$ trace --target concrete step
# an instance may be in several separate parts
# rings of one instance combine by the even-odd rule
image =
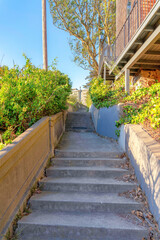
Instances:
[[[56,178],[65,177],[80,177],[78,178],[84,177],[88,177],[107,178],[113,178],[121,176],[128,173],[128,171],[123,169],[103,166],[99,166],[83,167],[74,167],[70,166],[72,167],[51,167],[48,169],[47,170],[47,176],[52,176]]]
[[[61,158],[109,158],[109,157],[113,158],[117,158],[122,157],[120,156],[124,153],[122,152],[108,152],[110,151],[106,152],[102,152],[86,151],[88,152],[82,151],[66,151],[58,149],[56,149],[55,152],[55,156]]]
[[[85,127],[84,128],[88,127],[93,128],[93,127],[89,122],[86,126],[86,124],[83,124],[83,122],[79,122],[78,121],[74,122],[70,122],[66,123],[66,127],[79,127],[77,126],[81,127]]]
[[[94,126],[91,118],[91,114],[89,113],[85,113],[78,112],[74,113],[68,113],[66,121],[66,131],[84,132],[93,132],[94,130]]]
[[[94,213],[90,214],[82,213],[64,213],[60,212],[52,213],[44,213],[37,211],[23,218],[19,222],[19,227],[18,231],[20,234],[20,239],[25,240],[72,240],[141,240],[146,234],[146,229],[140,226],[136,225],[124,218],[116,214],[110,214]]]
[[[79,127],[74,127],[72,128],[68,128],[64,129],[67,131],[65,132],[71,132],[69,131],[74,132],[94,132],[94,129],[90,129],[86,128],[87,129]]]
[[[103,178],[77,178],[79,177],[73,178],[56,178],[48,177],[44,179],[43,179],[40,183],[44,191],[48,191],[65,192],[94,192],[98,193],[102,192],[111,193],[118,193],[127,191],[132,189],[135,188],[136,184],[115,180],[117,179]]]
[[[92,214],[93,212],[114,213],[130,213],[132,210],[137,209],[141,209],[141,204],[138,203],[130,199],[127,199],[123,197],[118,196],[118,194],[94,193],[70,193],[48,192],[44,192],[41,194],[37,194],[31,198],[30,202],[31,204],[31,208],[33,211],[37,210],[53,212],[59,211],[60,212],[87,212]]]
[[[80,120],[78,115],[78,118],[73,119],[75,118],[69,119],[69,118],[66,120],[75,120],[73,122],[69,121],[66,122],[66,126],[77,125],[83,125],[84,123],[87,124],[85,123],[89,124],[87,125],[92,124],[92,121],[89,117],[87,120],[81,119]]]
[[[120,165],[126,161],[126,160],[124,157],[123,159],[119,158],[52,158],[51,161],[53,166],[87,166],[85,167],[94,166],[101,166],[116,167],[120,166]]]

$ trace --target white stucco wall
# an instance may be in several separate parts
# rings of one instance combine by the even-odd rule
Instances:
[[[117,129],[117,127],[115,125],[117,120],[119,120],[121,109],[121,104],[117,105],[115,105],[111,107],[107,108],[106,107],[98,109],[94,107],[94,105],[91,106],[90,110],[95,128],[96,132],[103,136],[112,137],[110,138],[118,139],[115,132]]]

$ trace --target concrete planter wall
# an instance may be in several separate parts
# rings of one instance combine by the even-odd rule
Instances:
[[[39,177],[43,175],[44,168],[47,162],[54,154],[54,149],[60,139],[65,129],[65,125],[66,113],[59,113],[51,117],[45,117],[40,120],[18,137],[9,145],[0,151],[0,233],[4,234],[10,225],[18,210],[22,206],[28,195],[30,189],[34,183]]]
[[[152,214],[154,215],[160,227],[160,144],[158,143],[143,130],[141,126],[137,125],[126,125],[121,127],[121,131],[119,140],[118,140],[120,145],[130,158],[131,162],[134,167],[137,178],[143,190],[146,194]]]
[[[102,136],[105,136],[110,137],[116,139],[118,139],[115,132],[117,129],[115,125],[115,122],[120,119],[119,118],[121,113],[121,106],[120,104],[107,108],[102,108],[98,109],[94,107],[94,105],[91,106],[90,110],[92,117],[93,122],[95,127],[96,132]]]

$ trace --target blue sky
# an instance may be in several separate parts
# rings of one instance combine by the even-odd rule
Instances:
[[[41,0],[0,0],[0,65],[7,65],[10,67],[12,67],[14,63],[20,66],[24,65],[24,59],[22,55],[24,53],[30,58],[31,58],[34,65],[42,67],[43,62],[42,55],[42,27]],[[52,23],[52,18],[49,11],[49,6],[47,2],[47,17],[48,39],[48,57],[49,65],[51,64],[54,58],[58,57],[58,63],[57,68],[64,73],[68,75],[71,79],[74,87],[78,88],[86,83],[85,77],[88,75],[88,71],[86,71],[76,65],[73,61],[73,56],[70,50],[68,42],[69,34],[54,27]]]

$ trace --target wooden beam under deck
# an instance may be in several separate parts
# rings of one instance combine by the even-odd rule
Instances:
[[[137,73],[139,69],[130,69],[130,73]]]
[[[147,65],[143,65],[135,64],[135,65],[131,67],[131,71],[133,69],[137,69],[137,70],[141,69],[150,70],[156,70],[156,69],[160,70],[160,65],[158,66],[152,65],[154,66]]]
[[[160,40],[158,40],[153,44],[157,45],[160,45]]]
[[[136,62],[139,64],[147,64],[145,65],[150,64],[159,66],[160,64],[160,60],[151,60],[141,59]]]
[[[160,56],[160,51],[147,51],[145,54],[147,55],[156,56]]]
[[[160,45],[160,27],[159,25],[156,29],[146,41],[138,50],[134,55],[123,68],[120,73],[116,76],[116,78],[117,80],[120,76],[125,70],[126,69],[131,69],[132,67],[133,66],[138,63],[139,64],[140,64],[142,63],[138,62],[143,56],[150,48],[153,44],[157,44],[159,43]],[[160,65],[160,62],[160,61],[158,61],[159,63],[156,63],[157,67],[158,66]],[[145,62],[144,62],[142,64],[147,65],[149,64]],[[152,64],[150,63],[149,63],[150,66]]]
[[[142,40],[138,40],[133,43],[136,45],[143,45],[144,42]]]
[[[144,30],[146,32],[153,32],[154,30],[155,29],[151,26],[147,26]]]

